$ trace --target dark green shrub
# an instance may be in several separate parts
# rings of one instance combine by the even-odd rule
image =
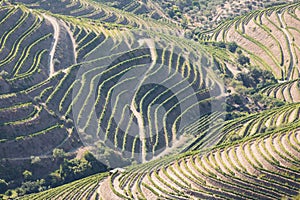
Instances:
[[[23,172],[23,176],[25,180],[30,180],[32,177],[32,172],[31,172],[27,170],[26,170]]]
[[[239,64],[242,65],[250,64],[250,60],[247,56],[240,54],[237,61],[238,61]]]
[[[235,53],[237,48],[238,48],[238,44],[237,46],[236,42],[230,42],[228,45],[228,50],[233,53]]]

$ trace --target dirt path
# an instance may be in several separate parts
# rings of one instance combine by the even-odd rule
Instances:
[[[142,143],[142,163],[146,162],[146,139],[147,139],[145,135],[145,130],[144,125],[143,118],[142,114],[138,112],[134,104],[134,98],[131,103],[130,109],[133,113],[137,120],[138,125],[139,129],[139,133],[140,139]]]
[[[53,76],[55,71],[54,66],[54,56],[55,52],[58,42],[58,40],[60,32],[60,28],[56,18],[49,16],[45,14],[43,14],[43,17],[47,20],[52,24],[54,30],[53,41],[50,53],[49,66],[49,76],[51,77]]]
[[[136,108],[134,100],[134,98],[133,97],[130,108],[137,120],[138,125],[139,129],[139,134],[142,145],[142,156],[141,154],[142,159],[142,163],[146,162],[146,153],[147,155],[146,146],[146,142],[145,127],[143,118],[142,113],[139,113]],[[150,73],[152,69],[156,64],[157,59],[157,55],[155,47],[155,43],[150,39],[144,39],[138,41],[141,47],[142,45],[143,47],[144,43],[149,47],[152,60],[153,61],[149,67],[149,68],[142,77],[141,76],[140,82],[135,89],[135,92],[138,92],[139,88],[142,86],[146,79],[148,74]],[[133,95],[136,96],[136,95],[137,94]]]

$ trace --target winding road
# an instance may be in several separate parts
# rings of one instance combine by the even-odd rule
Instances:
[[[43,14],[43,17],[49,21],[52,25],[54,30],[53,41],[50,53],[49,64],[49,76],[51,77],[53,76],[55,72],[54,65],[54,56],[55,52],[58,42],[58,40],[60,32],[60,28],[56,18],[49,16],[45,14]]]
[[[147,138],[146,138],[144,121],[143,118],[142,113],[139,113],[136,108],[135,105],[135,101],[134,103],[135,98],[133,98],[131,104],[130,108],[137,120],[139,131],[140,138],[142,145],[142,151],[141,155],[142,159],[142,163],[146,162],[146,157],[147,153],[146,148],[147,150],[146,144]],[[157,59],[157,55],[155,47],[155,42],[151,39],[142,39],[138,41],[140,46],[142,46],[145,44],[150,48],[150,52],[152,60],[152,62],[147,71],[141,79],[140,82],[135,89],[135,93],[136,92],[134,96],[136,96],[139,88],[142,86],[146,79],[148,75],[156,64]]]

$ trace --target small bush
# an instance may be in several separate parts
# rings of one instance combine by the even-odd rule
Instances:
[[[250,60],[247,56],[240,54],[237,61],[238,61],[239,64],[242,65],[250,64]]]
[[[63,149],[59,149],[55,148],[53,151],[53,157],[56,158],[62,158],[66,156],[66,154]]]
[[[25,180],[30,180],[32,177],[32,172],[31,172],[27,170],[26,170],[23,172],[23,176]]]
[[[237,48],[238,48],[238,44],[237,46],[236,42],[232,42],[228,44],[228,50],[233,53],[235,53]]]

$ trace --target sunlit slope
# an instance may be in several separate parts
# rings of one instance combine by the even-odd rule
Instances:
[[[166,199],[189,199],[193,198],[206,199],[216,198],[249,199],[275,199],[283,197],[290,198],[298,193],[300,186],[299,182],[300,152],[298,85],[296,58],[297,40],[282,40],[292,35],[296,38],[298,4],[255,12],[224,24],[221,28],[201,35],[202,39],[213,41],[233,41],[232,36],[251,57],[252,62],[265,69],[272,71],[277,78],[289,80],[268,87],[260,92],[290,102],[278,108],[268,110],[224,122],[222,106],[225,88],[221,78],[223,73],[234,72],[235,61],[238,55],[211,45],[202,45],[175,35],[176,28],[151,21],[147,21],[126,13],[124,16],[131,22],[125,26],[115,20],[121,18],[120,12],[98,4],[90,4],[77,1],[26,1],[26,5],[30,5],[30,9],[20,5],[1,7],[0,24],[1,39],[0,56],[1,77],[0,82],[0,159],[8,161],[28,159],[32,156],[51,157],[54,147],[73,152],[83,145],[90,147],[96,157],[102,154],[98,146],[108,147],[123,158],[140,163],[171,153],[178,147],[186,147],[187,154],[170,156],[130,168],[113,172],[109,175],[97,175],[45,192],[24,197],[24,199]],[[267,33],[269,39],[259,40],[247,32],[251,23],[254,29],[263,29],[257,38]],[[94,20],[92,16],[103,8],[105,14],[110,13],[112,21],[99,18]],[[153,25],[157,28],[137,31],[131,27],[148,27]],[[66,2],[65,8],[74,7],[64,14],[58,10]],[[250,47],[254,44],[259,44],[258,53]],[[55,14],[35,9],[52,10]],[[272,38],[273,46],[265,47]],[[195,137],[190,145],[188,140],[190,136]],[[279,30],[284,37],[275,34]],[[91,17],[86,8],[91,8]],[[243,24],[243,20],[248,20],[248,25]],[[244,27],[244,34],[238,27]],[[280,27],[284,20],[287,25]],[[267,24],[271,31],[266,31]],[[277,52],[276,46],[282,50]]]
[[[36,97],[46,92],[50,92],[62,76],[58,74],[55,78],[51,78],[56,67],[49,61],[56,58],[56,53],[52,54],[58,45],[54,45],[56,40],[56,31],[50,20],[41,14],[29,11],[26,7],[9,7],[1,7],[1,49],[0,53],[1,61],[1,88],[0,93],[1,109],[0,130],[1,134],[0,138],[1,142],[1,158],[27,159],[32,155],[38,155],[51,152],[55,147],[60,146],[71,149],[70,141],[72,130],[67,128],[62,120],[48,109],[46,105],[42,104]],[[37,90],[37,88],[43,88],[43,90]],[[72,62],[67,60],[64,62]],[[68,45],[67,40],[65,45]],[[44,81],[44,84],[39,84]]]
[[[200,51],[187,40],[175,40],[168,38],[164,41],[158,40],[149,42],[146,37],[133,32],[119,31],[108,31],[101,44],[92,52],[88,56],[84,62],[71,67],[65,77],[61,80],[57,89],[50,95],[46,102],[52,110],[73,121],[84,142],[94,145],[100,140],[110,147],[121,153],[126,157],[141,161],[148,160],[160,153],[178,141],[185,127],[194,120],[211,113],[212,109],[211,103],[224,92],[223,86],[212,73],[210,67],[216,63],[212,56],[204,50]],[[197,62],[191,62],[185,54],[198,52],[192,56],[197,56]],[[177,49],[188,49],[188,51],[176,52]],[[190,122],[181,121],[190,116]],[[152,33],[153,38],[159,35]],[[203,65],[198,66],[202,59]]]
[[[162,9],[151,1],[147,0],[139,1],[141,0],[126,0],[120,1],[108,0],[93,0],[96,2],[100,2],[109,6],[111,6],[127,12],[133,13],[133,14],[146,16],[157,20],[167,21],[171,20],[163,13]]]
[[[264,69],[272,71],[275,77],[281,80],[289,80],[298,79],[299,75],[299,47],[298,38],[300,37],[299,32],[300,23],[299,18],[300,11],[298,2],[293,4],[283,5],[255,11],[232,20],[227,20],[219,26],[216,29],[199,34],[199,38],[208,41],[223,41],[227,42],[234,41],[249,53],[253,64],[259,66]]]
[[[96,175],[89,177],[85,178],[62,186],[33,195],[28,196],[21,198],[17,198],[20,199],[26,199],[30,200],[39,199],[51,199],[55,200],[60,199],[81,199],[79,200],[86,199],[99,199],[99,195],[97,190],[103,179],[109,174],[105,173],[103,174]]]
[[[277,128],[282,127],[293,125],[293,123],[297,123],[300,118],[300,113],[299,111],[300,107],[300,103],[292,103],[280,107],[268,110],[263,111],[259,113],[250,114],[244,117],[241,117],[223,122],[217,123],[208,128],[205,128],[205,124],[198,126],[199,133],[198,136],[193,143],[189,148],[189,150],[196,150],[211,146],[210,145],[213,140],[215,144],[219,144],[231,142],[242,139],[248,136],[255,136],[264,134],[266,132],[271,131]]]
[[[115,173],[100,186],[100,193],[104,199],[137,199],[141,198],[146,199],[160,198],[169,199],[187,199],[196,198],[207,199],[211,198],[222,199],[226,198],[241,199],[276,199],[282,197],[290,197],[296,195],[299,189],[299,131],[295,130],[269,135],[260,139],[251,140],[237,145],[216,149],[204,154],[196,154],[178,159],[168,164],[157,165],[157,166],[146,165],[138,171],[135,170],[124,173]],[[107,185],[111,185],[113,195],[106,193]]]
[[[206,199],[222,199],[226,198],[237,199],[279,199],[284,197],[291,198],[298,194],[300,186],[299,182],[300,174],[299,175],[300,141],[299,128],[296,126],[284,129],[259,137],[251,138],[239,143],[218,147],[206,152],[196,152],[179,156],[173,156],[160,160],[153,161],[143,165],[127,169],[125,172],[116,171],[103,181],[97,188],[93,189],[93,193],[75,190],[63,193],[61,190],[69,191],[67,186],[73,186],[75,183],[34,195],[30,195],[22,199],[55,199],[57,194],[68,195],[68,199],[80,199],[82,193],[98,199],[189,199],[195,198]],[[76,182],[78,188],[90,187],[89,184],[85,184],[86,181],[92,182],[95,178],[91,177],[86,179],[82,183]]]
[[[1,52],[0,56],[1,60],[1,74],[2,80],[1,82],[3,86],[1,90],[1,94],[11,91],[15,91],[32,86],[44,79],[49,75],[48,56],[52,48],[51,45],[54,35],[54,31],[49,22],[40,15],[33,14],[26,9],[21,7],[1,7],[1,46],[0,48]]]
[[[300,94],[299,79],[295,79],[297,80],[294,80],[282,83],[277,83],[279,84],[269,86],[265,88],[261,91],[263,94],[283,100],[287,102],[300,102]]]
[[[144,29],[157,31],[175,35],[183,34],[182,28],[178,27],[173,24],[169,22],[159,22],[152,19],[146,18],[141,17],[143,16],[138,16],[132,13],[124,11],[111,7],[105,5],[94,1],[88,0],[65,0],[67,1],[59,0],[45,0],[41,1],[33,0],[28,1],[26,0],[16,0],[15,3],[20,3],[25,5],[33,9],[41,9],[49,11],[55,14],[60,14],[64,15],[71,16],[82,19],[88,19],[96,22],[97,23],[101,22],[110,25],[118,25],[132,27],[136,27]]]
[[[148,31],[135,31],[109,24],[103,24],[62,15],[55,15],[17,5],[1,7],[1,21],[0,28],[3,33],[0,57],[3,57],[0,94],[1,108],[0,128],[1,132],[1,157],[11,159],[27,159],[31,156],[51,156],[53,148],[61,148],[70,151],[82,145],[82,141],[87,145],[95,145],[99,141],[126,157],[142,162],[151,159],[174,145],[183,134],[197,135],[199,130],[196,126],[185,129],[193,122],[220,110],[212,105],[224,95],[224,86],[219,75],[227,70],[228,63],[234,63],[235,54],[209,46],[203,46],[188,40],[168,35],[168,30],[174,30],[159,24],[164,33]],[[217,113],[212,116],[216,119],[222,115]],[[226,62],[222,59],[226,56]]]

